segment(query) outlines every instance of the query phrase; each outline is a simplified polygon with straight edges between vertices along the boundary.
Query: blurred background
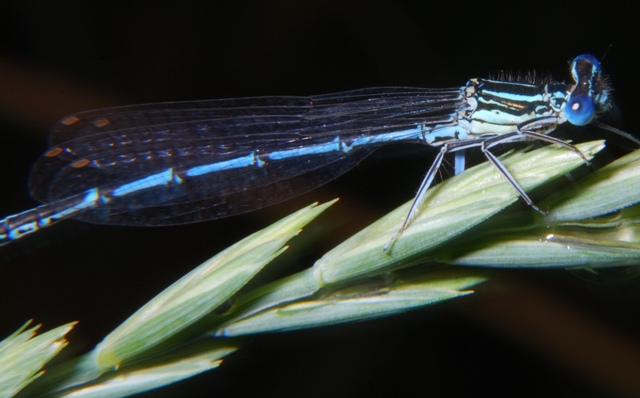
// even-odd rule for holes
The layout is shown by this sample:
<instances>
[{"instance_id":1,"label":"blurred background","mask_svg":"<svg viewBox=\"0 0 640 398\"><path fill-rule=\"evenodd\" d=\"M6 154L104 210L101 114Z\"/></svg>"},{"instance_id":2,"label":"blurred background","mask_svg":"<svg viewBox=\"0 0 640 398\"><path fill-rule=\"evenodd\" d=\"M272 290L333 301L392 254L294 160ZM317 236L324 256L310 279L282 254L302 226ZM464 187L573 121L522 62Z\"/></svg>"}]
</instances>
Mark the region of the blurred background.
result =
<instances>
[{"instance_id":1,"label":"blurred background","mask_svg":"<svg viewBox=\"0 0 640 398\"><path fill-rule=\"evenodd\" d=\"M517 72L533 69L569 81L568 63L576 54L591 53L600 58L612 44L602 66L613 79L618 127L639 137L635 96L639 93L637 35L631 11L608 4L545 2L522 3L379 1L282 1L190 2L5 2L0 11L0 215L5 216L34 207L26 182L31 165L46 149L47 130L57 119L76 111L136 103L270 95L310 95L374 86L457 87L473 77L485 77L503 70ZM476 290L478 294L396 317L315 330L252 337L218 369L148 396L239 396L259 393L271 396L345 396L427 394L513 396L640 396L640 326L637 321L640 285L634 278L616 283L606 277L588 281L565 270L509 270ZM434 155L431 149L400 145L381 149L350 172L322 188L282 204L240 216L198 224L164 228L99 227L71 220L0 249L0 339L32 317L46 329L79 319L64 354L71 357L90 350L100 339L166 286L225 247L312 202L341 197L341 201L294 239L285 259L271 264L261 278L266 281L307 267L328 250L405 201L411 200ZM585 137L610 137L601 131L584 131ZM288 260L298 268L283 268Z\"/></svg>"}]
</instances>

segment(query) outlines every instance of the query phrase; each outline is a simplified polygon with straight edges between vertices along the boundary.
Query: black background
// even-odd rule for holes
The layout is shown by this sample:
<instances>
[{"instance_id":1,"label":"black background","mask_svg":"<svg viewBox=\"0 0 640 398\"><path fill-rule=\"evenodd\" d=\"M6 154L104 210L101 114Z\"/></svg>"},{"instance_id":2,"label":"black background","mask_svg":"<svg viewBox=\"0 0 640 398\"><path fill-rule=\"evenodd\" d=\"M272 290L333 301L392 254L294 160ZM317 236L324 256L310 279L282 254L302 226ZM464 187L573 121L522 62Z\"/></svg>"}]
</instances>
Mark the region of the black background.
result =
<instances>
[{"instance_id":1,"label":"black background","mask_svg":"<svg viewBox=\"0 0 640 398\"><path fill-rule=\"evenodd\" d=\"M35 206L25 184L31 163L46 149L46 129L62 116L81 110L134 103L268 95L306 95L385 85L433 87L461 86L469 77L484 77L502 70L550 73L560 80L569 79L568 60L581 53L591 53L600 58L612 43L602 66L613 78L621 128L637 136L638 48L634 11L618 8L615 3L535 2L492 3L375 1L174 2L16 2L0 9L0 214L9 215ZM243 396L250 393L272 396L330 396L472 394L499 396L621 396L640 391L640 330L637 320L639 298L636 280L611 285L606 278L590 283L564 270L511 271L478 288L475 295L393 318L314 330L253 337L219 369L153 393L148 396ZM301 268L308 267L328 249L412 197L434 154L429 149L400 146L382 150L331 184L281 205L228 219L170 228L134 228L95 226L70 221L0 249L0 336L6 336L31 317L46 329L79 319L65 355L74 356L89 350L124 319L169 284L223 248L307 204L340 196L341 201L306 229L287 255ZM272 278L295 271L276 261L262 278Z\"/></svg>"}]
</instances>

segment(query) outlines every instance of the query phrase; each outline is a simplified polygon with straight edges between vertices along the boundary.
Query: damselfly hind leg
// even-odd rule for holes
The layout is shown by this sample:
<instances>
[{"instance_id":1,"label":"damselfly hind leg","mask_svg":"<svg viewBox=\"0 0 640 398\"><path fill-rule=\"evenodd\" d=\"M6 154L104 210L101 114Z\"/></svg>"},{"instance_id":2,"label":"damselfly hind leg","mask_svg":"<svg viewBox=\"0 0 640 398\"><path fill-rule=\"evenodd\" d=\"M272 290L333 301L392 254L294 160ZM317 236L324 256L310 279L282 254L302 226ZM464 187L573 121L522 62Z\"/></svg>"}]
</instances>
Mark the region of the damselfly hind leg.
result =
<instances>
[{"instance_id":1,"label":"damselfly hind leg","mask_svg":"<svg viewBox=\"0 0 640 398\"><path fill-rule=\"evenodd\" d=\"M431 166L422 182L411 206L409 212L400 228L383 247L383 251L388 252L396 238L405 230L415 215L418 207L422 200L427 189L428 189L441 165L445 155L449 150L449 144L444 144Z\"/></svg>"},{"instance_id":2,"label":"damselfly hind leg","mask_svg":"<svg viewBox=\"0 0 640 398\"><path fill-rule=\"evenodd\" d=\"M454 151L456 152L455 166L456 175L464 170L464 150L468 148L480 146L483 140L471 140L469 141L457 141L445 143L442 147L424 178L413 201L409 211L401 227L390 239L383 247L383 251L388 253L397 237L408 227L417 214L419 208L424 200L424 195L432 183L434 178L442 164L445 154Z\"/></svg>"}]
</instances>

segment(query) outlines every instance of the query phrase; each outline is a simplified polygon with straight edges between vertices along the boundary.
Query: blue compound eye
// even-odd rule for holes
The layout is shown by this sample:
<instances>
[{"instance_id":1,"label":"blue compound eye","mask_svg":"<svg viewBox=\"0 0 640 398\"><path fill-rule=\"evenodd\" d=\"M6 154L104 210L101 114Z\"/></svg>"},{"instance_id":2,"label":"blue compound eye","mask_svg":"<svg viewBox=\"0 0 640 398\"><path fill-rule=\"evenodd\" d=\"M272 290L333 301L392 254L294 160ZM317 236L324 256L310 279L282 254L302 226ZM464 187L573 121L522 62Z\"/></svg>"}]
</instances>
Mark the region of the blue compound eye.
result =
<instances>
[{"instance_id":1,"label":"blue compound eye","mask_svg":"<svg viewBox=\"0 0 640 398\"><path fill-rule=\"evenodd\" d=\"M571 124L580 126L588 124L595 117L595 104L592 98L586 95L577 95L570 98L565 108L565 112L567 119Z\"/></svg>"}]
</instances>

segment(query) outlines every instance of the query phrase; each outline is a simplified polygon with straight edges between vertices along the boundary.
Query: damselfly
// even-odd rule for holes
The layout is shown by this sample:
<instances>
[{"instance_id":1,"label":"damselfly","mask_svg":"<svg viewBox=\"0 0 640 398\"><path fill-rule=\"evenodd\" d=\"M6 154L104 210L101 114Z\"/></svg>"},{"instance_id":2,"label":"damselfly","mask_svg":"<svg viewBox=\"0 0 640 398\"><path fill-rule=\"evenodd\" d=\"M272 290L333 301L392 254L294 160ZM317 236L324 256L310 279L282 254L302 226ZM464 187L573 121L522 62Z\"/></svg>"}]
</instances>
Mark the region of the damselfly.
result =
<instances>
[{"instance_id":1,"label":"damselfly","mask_svg":"<svg viewBox=\"0 0 640 398\"><path fill-rule=\"evenodd\" d=\"M11 241L67 218L103 224L158 226L197 222L230 216L278 203L316 188L347 171L381 145L397 142L412 142L441 148L421 185L411 210L405 219L401 231L409 224L447 153L477 147L530 205L537 208L508 171L489 150L498 144L534 139L570 148L587 160L574 146L548 134L567 121L575 125L586 125L610 109L609 80L601 73L599 61L593 55L580 55L571 62L572 83L472 79L462 87L439 89L393 87L364 89L310 97L271 97L164 103L118 107L77 113L61 119L52 129L49 140L50 148L34 165L29 181L32 197L46 204L0 221L0 243ZM601 124L605 128L629 137L626 133Z\"/></svg>"}]
</instances>

